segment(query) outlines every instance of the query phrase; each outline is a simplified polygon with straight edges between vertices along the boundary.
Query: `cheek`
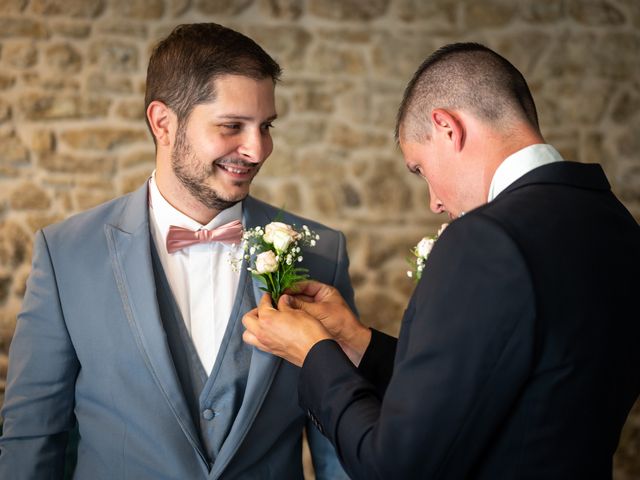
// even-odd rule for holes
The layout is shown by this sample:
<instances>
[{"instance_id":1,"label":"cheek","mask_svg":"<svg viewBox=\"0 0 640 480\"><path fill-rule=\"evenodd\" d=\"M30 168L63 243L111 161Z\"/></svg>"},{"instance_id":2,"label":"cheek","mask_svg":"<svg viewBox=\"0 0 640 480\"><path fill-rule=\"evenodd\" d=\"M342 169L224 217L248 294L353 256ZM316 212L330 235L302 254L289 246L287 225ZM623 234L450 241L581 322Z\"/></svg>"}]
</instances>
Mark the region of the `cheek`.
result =
<instances>
[{"instance_id":1,"label":"cheek","mask_svg":"<svg viewBox=\"0 0 640 480\"><path fill-rule=\"evenodd\" d=\"M268 134L264 140L263 147L264 155L264 159L265 159L272 153L273 149L273 140L270 134Z\"/></svg>"}]
</instances>

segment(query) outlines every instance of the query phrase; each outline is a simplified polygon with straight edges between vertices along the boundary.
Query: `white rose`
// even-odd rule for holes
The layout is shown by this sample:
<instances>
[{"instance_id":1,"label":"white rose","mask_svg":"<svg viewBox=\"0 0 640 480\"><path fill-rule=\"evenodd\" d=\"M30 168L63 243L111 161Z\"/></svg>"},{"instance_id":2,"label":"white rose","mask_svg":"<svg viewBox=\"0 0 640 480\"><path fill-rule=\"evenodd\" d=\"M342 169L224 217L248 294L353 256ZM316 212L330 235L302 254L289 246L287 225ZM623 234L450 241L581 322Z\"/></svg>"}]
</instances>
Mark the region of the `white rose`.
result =
<instances>
[{"instance_id":1,"label":"white rose","mask_svg":"<svg viewBox=\"0 0 640 480\"><path fill-rule=\"evenodd\" d=\"M292 242L298 239L299 234L288 225L281 222L272 222L265 226L265 233L263 237L265 241L273 245L277 251L282 252L286 251L286 250Z\"/></svg>"},{"instance_id":2,"label":"white rose","mask_svg":"<svg viewBox=\"0 0 640 480\"><path fill-rule=\"evenodd\" d=\"M270 250L265 252L260 253L256 258L256 270L259 274L270 273L276 271L278 267L278 261L276 256L273 251Z\"/></svg>"},{"instance_id":3,"label":"white rose","mask_svg":"<svg viewBox=\"0 0 640 480\"><path fill-rule=\"evenodd\" d=\"M416 246L416 250L419 256L425 258L428 256L432 249L435 242L433 238L424 237Z\"/></svg>"}]
</instances>

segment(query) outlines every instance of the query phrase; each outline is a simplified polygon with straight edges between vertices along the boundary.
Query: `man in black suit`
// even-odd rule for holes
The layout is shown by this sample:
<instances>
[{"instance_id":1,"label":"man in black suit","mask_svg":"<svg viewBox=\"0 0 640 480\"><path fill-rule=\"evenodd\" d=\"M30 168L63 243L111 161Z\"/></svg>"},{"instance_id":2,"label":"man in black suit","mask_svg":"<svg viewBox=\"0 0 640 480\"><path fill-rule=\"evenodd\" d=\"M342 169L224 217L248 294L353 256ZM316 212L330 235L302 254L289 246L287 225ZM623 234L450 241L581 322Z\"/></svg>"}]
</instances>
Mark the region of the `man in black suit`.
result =
<instances>
[{"instance_id":1,"label":"man in black suit","mask_svg":"<svg viewBox=\"0 0 640 480\"><path fill-rule=\"evenodd\" d=\"M566 162L541 136L533 100L522 74L504 58L479 44L456 44L443 47L424 62L408 85L399 111L396 134L408 168L428 181L432 211L447 213L453 220L436 243L405 313L398 340L361 326L334 289L316 282L305 283L299 297L283 297L276 311L265 300L244 318L246 341L301 366L299 400L320 430L334 443L348 473L355 479L608 479L621 428L640 391L640 324L637 301L640 290L640 226L612 193L601 166Z\"/></svg>"}]
</instances>

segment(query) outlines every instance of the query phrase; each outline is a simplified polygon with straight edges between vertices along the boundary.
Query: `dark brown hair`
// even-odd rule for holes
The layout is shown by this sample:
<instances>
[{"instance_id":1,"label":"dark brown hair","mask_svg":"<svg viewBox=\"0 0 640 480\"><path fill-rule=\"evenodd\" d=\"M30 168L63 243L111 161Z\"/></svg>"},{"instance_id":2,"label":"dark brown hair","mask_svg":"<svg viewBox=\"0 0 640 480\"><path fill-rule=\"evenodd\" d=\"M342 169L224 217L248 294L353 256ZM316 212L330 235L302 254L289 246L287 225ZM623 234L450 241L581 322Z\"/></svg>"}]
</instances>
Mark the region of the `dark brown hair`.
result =
<instances>
[{"instance_id":1,"label":"dark brown hair","mask_svg":"<svg viewBox=\"0 0 640 480\"><path fill-rule=\"evenodd\" d=\"M429 138L431 130L430 115L435 108L468 110L482 120L492 122L497 126L508 128L511 121L515 119L527 121L534 128L539 129L536 109L532 95L522 74L506 59L490 49L478 43L456 43L441 47L422 63L407 86L397 116L395 136L398 142L400 138L400 128L403 128L402 136L418 141Z\"/></svg>"},{"instance_id":2,"label":"dark brown hair","mask_svg":"<svg viewBox=\"0 0 640 480\"><path fill-rule=\"evenodd\" d=\"M236 31L214 23L180 24L163 40L156 45L150 58L147 73L145 100L145 111L151 102L157 100L167 105L177 116L179 123L187 119L195 105L215 101L214 80L219 76L231 74L244 76L259 80L271 77L275 83L280 79L281 69L277 62L250 38Z\"/></svg>"}]
</instances>

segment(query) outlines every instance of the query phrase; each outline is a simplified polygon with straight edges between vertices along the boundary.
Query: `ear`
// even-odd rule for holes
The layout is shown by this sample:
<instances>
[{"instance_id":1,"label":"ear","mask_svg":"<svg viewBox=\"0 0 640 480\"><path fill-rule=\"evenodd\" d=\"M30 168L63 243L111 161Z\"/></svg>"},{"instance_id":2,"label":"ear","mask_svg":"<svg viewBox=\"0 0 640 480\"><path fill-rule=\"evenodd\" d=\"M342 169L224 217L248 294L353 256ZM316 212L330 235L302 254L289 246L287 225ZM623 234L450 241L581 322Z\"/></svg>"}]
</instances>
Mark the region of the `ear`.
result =
<instances>
[{"instance_id":1,"label":"ear","mask_svg":"<svg viewBox=\"0 0 640 480\"><path fill-rule=\"evenodd\" d=\"M452 142L456 152L461 151L464 145L466 133L464 125L459 116L452 112L444 109L436 109L432 111L431 118L434 128L437 132L445 136L447 140Z\"/></svg>"},{"instance_id":2,"label":"ear","mask_svg":"<svg viewBox=\"0 0 640 480\"><path fill-rule=\"evenodd\" d=\"M154 136L155 136L157 145L167 146L170 145L171 139L171 134L174 129L173 127L176 117L172 110L162 102L155 100L149 104L146 112L147 118Z\"/></svg>"}]
</instances>

